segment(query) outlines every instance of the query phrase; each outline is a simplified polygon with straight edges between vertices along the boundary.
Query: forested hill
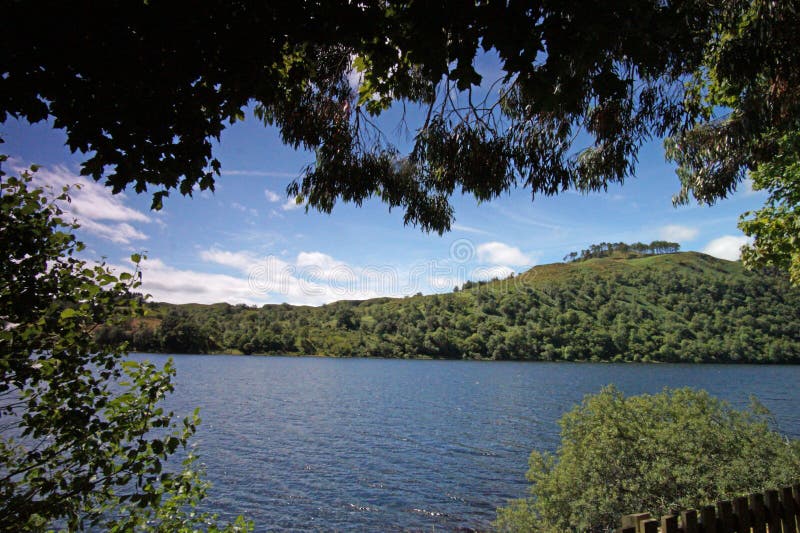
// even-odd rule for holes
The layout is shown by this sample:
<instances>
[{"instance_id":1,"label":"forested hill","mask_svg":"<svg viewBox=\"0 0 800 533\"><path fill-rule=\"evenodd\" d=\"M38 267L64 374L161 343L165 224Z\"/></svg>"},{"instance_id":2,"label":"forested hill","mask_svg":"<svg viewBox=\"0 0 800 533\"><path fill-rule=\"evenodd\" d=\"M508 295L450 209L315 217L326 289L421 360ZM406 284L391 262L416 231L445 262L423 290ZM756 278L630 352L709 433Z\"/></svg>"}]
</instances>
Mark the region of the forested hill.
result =
<instances>
[{"instance_id":1,"label":"forested hill","mask_svg":"<svg viewBox=\"0 0 800 533\"><path fill-rule=\"evenodd\" d=\"M785 277L775 274L745 272L740 263L721 260L697 253L689 252L628 259L606 258L538 266L514 278L483 284L467 284L467 288L449 294L339 302L319 307L268 305L261 308L223 304L207 305L150 304L150 317L129 326L128 330L105 328L99 334L109 338L129 337L132 349L141 351L312 354L338 356L417 357L480 359L727 362L800 362L800 291L791 289Z\"/></svg>"}]
</instances>

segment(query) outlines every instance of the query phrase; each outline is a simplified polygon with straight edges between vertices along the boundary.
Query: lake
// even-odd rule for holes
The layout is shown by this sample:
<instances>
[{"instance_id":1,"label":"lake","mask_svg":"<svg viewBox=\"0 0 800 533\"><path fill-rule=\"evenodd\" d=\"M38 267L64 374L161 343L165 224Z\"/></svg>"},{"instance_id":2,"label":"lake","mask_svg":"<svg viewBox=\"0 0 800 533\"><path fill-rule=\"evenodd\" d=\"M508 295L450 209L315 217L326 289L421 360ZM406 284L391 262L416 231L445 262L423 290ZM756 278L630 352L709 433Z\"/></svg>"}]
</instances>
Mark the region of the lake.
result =
<instances>
[{"instance_id":1,"label":"lake","mask_svg":"<svg viewBox=\"0 0 800 533\"><path fill-rule=\"evenodd\" d=\"M625 394L654 393L665 387L701 387L739 407L746 407L753 393L773 412L783 433L800 438L800 366L593 364L400 360L174 355L177 371L176 390L165 405L182 417L200 406L203 421L194 440L213 486L206 506L226 518L244 514L256 522L256 531L381 530L449 531L464 528L485 529L494 518L496 507L525 494L527 458L532 449L554 450L558 443L557 419L586 395L614 382ZM168 356L137 353L132 357L163 363Z\"/></svg>"}]
</instances>

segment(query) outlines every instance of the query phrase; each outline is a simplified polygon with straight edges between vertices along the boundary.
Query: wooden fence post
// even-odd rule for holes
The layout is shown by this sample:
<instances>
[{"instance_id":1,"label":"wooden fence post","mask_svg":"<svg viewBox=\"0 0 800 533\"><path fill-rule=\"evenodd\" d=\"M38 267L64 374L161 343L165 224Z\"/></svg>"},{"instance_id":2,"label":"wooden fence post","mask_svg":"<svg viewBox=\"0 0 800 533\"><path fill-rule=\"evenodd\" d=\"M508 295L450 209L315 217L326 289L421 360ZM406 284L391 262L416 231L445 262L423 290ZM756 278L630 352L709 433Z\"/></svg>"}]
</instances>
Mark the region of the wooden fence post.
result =
<instances>
[{"instance_id":1,"label":"wooden fence post","mask_svg":"<svg viewBox=\"0 0 800 533\"><path fill-rule=\"evenodd\" d=\"M633 515L623 515L621 519L621 529L625 529L630 527L634 527L635 529L635 521L632 516Z\"/></svg>"},{"instance_id":2,"label":"wooden fence post","mask_svg":"<svg viewBox=\"0 0 800 533\"><path fill-rule=\"evenodd\" d=\"M793 497L795 508L796 519L797 527L798 531L800 531L800 484L795 484L792 488Z\"/></svg>"},{"instance_id":3,"label":"wooden fence post","mask_svg":"<svg viewBox=\"0 0 800 533\"><path fill-rule=\"evenodd\" d=\"M749 533L751 528L750 509L749 509L747 497L738 497L733 501L734 512L736 516L736 525L738 533Z\"/></svg>"},{"instance_id":4,"label":"wooden fence post","mask_svg":"<svg viewBox=\"0 0 800 533\"><path fill-rule=\"evenodd\" d=\"M681 513L681 518L682 526L684 533L698 533L697 512L694 510L686 510Z\"/></svg>"},{"instance_id":5,"label":"wooden fence post","mask_svg":"<svg viewBox=\"0 0 800 533\"><path fill-rule=\"evenodd\" d=\"M701 511L701 515L702 531L705 533L718 533L715 506L709 505L704 507Z\"/></svg>"},{"instance_id":6,"label":"wooden fence post","mask_svg":"<svg viewBox=\"0 0 800 533\"><path fill-rule=\"evenodd\" d=\"M637 522L634 515L624 515L621 520L621 527L619 528L618 533L636 533Z\"/></svg>"},{"instance_id":7,"label":"wooden fence post","mask_svg":"<svg viewBox=\"0 0 800 533\"><path fill-rule=\"evenodd\" d=\"M708 505L699 510L684 510L677 516L677 510L673 509L659 520L653 519L648 512L622 516L621 525L615 533L800 533L800 482L791 486L727 500L717 501L716 506Z\"/></svg>"},{"instance_id":8,"label":"wooden fence post","mask_svg":"<svg viewBox=\"0 0 800 533\"><path fill-rule=\"evenodd\" d=\"M722 533L734 533L735 529L732 504L730 501L717 501L717 512L719 527L719 531Z\"/></svg>"},{"instance_id":9,"label":"wooden fence post","mask_svg":"<svg viewBox=\"0 0 800 533\"><path fill-rule=\"evenodd\" d=\"M658 533L659 523L656 519L647 519L642 522L642 533Z\"/></svg>"},{"instance_id":10,"label":"wooden fence post","mask_svg":"<svg viewBox=\"0 0 800 533\"><path fill-rule=\"evenodd\" d=\"M778 490L769 490L765 492L766 500L766 504L768 512L768 524L770 533L781 533L781 509Z\"/></svg>"},{"instance_id":11,"label":"wooden fence post","mask_svg":"<svg viewBox=\"0 0 800 533\"><path fill-rule=\"evenodd\" d=\"M796 518L797 516L797 508L792 491L792 487L786 487L782 489L781 496L781 501L784 511L784 533L798 533Z\"/></svg>"},{"instance_id":12,"label":"wooden fence post","mask_svg":"<svg viewBox=\"0 0 800 533\"><path fill-rule=\"evenodd\" d=\"M645 520L650 519L651 517L650 513L636 513L638 514L628 515L632 518L634 527L636 528L636 533L644 533L644 530L642 524Z\"/></svg>"},{"instance_id":13,"label":"wooden fence post","mask_svg":"<svg viewBox=\"0 0 800 533\"><path fill-rule=\"evenodd\" d=\"M678 517L674 515L668 515L661 518L661 533L678 533Z\"/></svg>"},{"instance_id":14,"label":"wooden fence post","mask_svg":"<svg viewBox=\"0 0 800 533\"><path fill-rule=\"evenodd\" d=\"M753 533L766 533L766 510L764 506L764 499L762 494L752 494L750 497L750 506L752 514L752 525Z\"/></svg>"}]
</instances>

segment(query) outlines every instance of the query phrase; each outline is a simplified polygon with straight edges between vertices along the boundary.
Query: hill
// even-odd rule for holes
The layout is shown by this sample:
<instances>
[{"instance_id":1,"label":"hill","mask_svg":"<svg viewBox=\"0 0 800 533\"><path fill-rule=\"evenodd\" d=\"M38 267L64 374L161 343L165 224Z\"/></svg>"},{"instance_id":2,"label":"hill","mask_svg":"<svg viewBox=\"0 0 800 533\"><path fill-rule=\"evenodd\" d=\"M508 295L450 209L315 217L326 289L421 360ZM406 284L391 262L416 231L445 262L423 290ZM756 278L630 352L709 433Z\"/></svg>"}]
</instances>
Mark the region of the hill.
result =
<instances>
[{"instance_id":1,"label":"hill","mask_svg":"<svg viewBox=\"0 0 800 533\"><path fill-rule=\"evenodd\" d=\"M266 305L261 308L223 304L205 305L150 304L150 316L125 330L104 328L100 333L110 339L129 338L133 350L195 353L208 352L479 359L705 362L800 362L800 294L782 274L747 272L740 263L721 260L699 253L687 252L631 258L612 257L537 266L515 277L488 283L466 283L464 289L447 294L337 302L319 307Z\"/></svg>"}]
</instances>

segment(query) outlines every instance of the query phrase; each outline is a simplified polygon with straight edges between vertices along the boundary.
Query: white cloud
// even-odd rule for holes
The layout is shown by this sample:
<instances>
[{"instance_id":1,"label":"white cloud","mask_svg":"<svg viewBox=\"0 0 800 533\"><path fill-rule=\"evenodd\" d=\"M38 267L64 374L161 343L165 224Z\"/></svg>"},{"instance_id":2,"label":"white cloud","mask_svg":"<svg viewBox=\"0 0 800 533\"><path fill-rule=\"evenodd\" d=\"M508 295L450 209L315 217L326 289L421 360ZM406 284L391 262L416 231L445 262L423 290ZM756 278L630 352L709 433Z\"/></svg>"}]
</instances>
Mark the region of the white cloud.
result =
<instances>
[{"instance_id":1,"label":"white cloud","mask_svg":"<svg viewBox=\"0 0 800 533\"><path fill-rule=\"evenodd\" d=\"M264 192L266 198L268 202L278 202L281 200L281 196L275 192L270 190L271 189L265 189Z\"/></svg>"},{"instance_id":2,"label":"white cloud","mask_svg":"<svg viewBox=\"0 0 800 533\"><path fill-rule=\"evenodd\" d=\"M168 266L158 259L147 259L142 262L142 282L141 291L152 295L152 301L164 301L174 303L207 303L228 302L233 304L244 303L249 304L266 303L262 295L255 293L251 288L247 278L201 272L190 270L181 270Z\"/></svg>"},{"instance_id":3,"label":"white cloud","mask_svg":"<svg viewBox=\"0 0 800 533\"><path fill-rule=\"evenodd\" d=\"M495 241L478 245L477 250L478 259L482 262L506 266L511 265L515 266L528 265L534 263L531 257L521 252L519 248Z\"/></svg>"},{"instance_id":4,"label":"white cloud","mask_svg":"<svg viewBox=\"0 0 800 533\"><path fill-rule=\"evenodd\" d=\"M295 198L290 198L282 205L282 209L285 211L294 210L303 207L303 204L301 203L298 204Z\"/></svg>"},{"instance_id":5,"label":"white cloud","mask_svg":"<svg viewBox=\"0 0 800 533\"><path fill-rule=\"evenodd\" d=\"M754 184L751 178L747 176L737 187L737 191L742 191L744 194L744 196L755 196L760 195L765 197L768 195L768 191L764 189L758 190L754 189Z\"/></svg>"},{"instance_id":6,"label":"white cloud","mask_svg":"<svg viewBox=\"0 0 800 533\"><path fill-rule=\"evenodd\" d=\"M85 231L120 244L129 244L133 241L147 239L147 235L130 224L135 222L148 223L153 221L150 216L125 204L126 196L121 193L114 195L109 188L90 179L72 172L66 167L59 165L50 169L42 168L35 174L34 182L38 185L52 187L55 192L60 192L63 187L68 186L71 202L61 206L68 218L75 218Z\"/></svg>"},{"instance_id":7,"label":"white cloud","mask_svg":"<svg viewBox=\"0 0 800 533\"><path fill-rule=\"evenodd\" d=\"M253 216L258 216L258 211L253 208L249 208L244 205L234 201L230 203L231 207L245 213L248 213Z\"/></svg>"},{"instance_id":8,"label":"white cloud","mask_svg":"<svg viewBox=\"0 0 800 533\"><path fill-rule=\"evenodd\" d=\"M142 284L138 291L151 295L151 301L177 303L194 303L207 304L223 302L234 304L244 303L249 305L269 303L280 303L291 298L259 291L255 289L247 276L235 276L180 269L168 265L158 258L149 258L141 262ZM130 263L123 265L109 265L116 273L133 270Z\"/></svg>"},{"instance_id":9,"label":"white cloud","mask_svg":"<svg viewBox=\"0 0 800 533\"><path fill-rule=\"evenodd\" d=\"M187 279L202 278L208 285L207 290L197 292L198 303L211 303L215 301L258 303L274 303L287 302L300 305L317 305L343 299L362 299L390 295L398 295L398 283L387 284L373 279L368 275L371 271L352 267L321 252L301 252L292 263L271 255L260 257L248 251L225 251L217 248L201 251L200 256L204 261L229 267L239 271L239 275L214 278L215 274L192 273L174 273ZM184 290L186 283L172 288L159 279L155 281L161 298L167 301L174 301L188 297ZM230 298L215 288L217 283L230 283L235 292ZM175 298L166 293L168 289L176 292ZM241 288L243 283L247 284L247 290ZM156 274L163 273L156 269Z\"/></svg>"},{"instance_id":10,"label":"white cloud","mask_svg":"<svg viewBox=\"0 0 800 533\"><path fill-rule=\"evenodd\" d=\"M487 231L477 228L465 225L453 224L451 229L455 231L461 231L470 233L487 235L491 235L491 233Z\"/></svg>"},{"instance_id":11,"label":"white cloud","mask_svg":"<svg viewBox=\"0 0 800 533\"><path fill-rule=\"evenodd\" d=\"M666 240L675 242L690 241L696 238L699 232L697 228L679 225L668 225L661 228L659 232L660 238Z\"/></svg>"},{"instance_id":12,"label":"white cloud","mask_svg":"<svg viewBox=\"0 0 800 533\"><path fill-rule=\"evenodd\" d=\"M135 240L146 240L148 236L129 224L125 223L111 224L103 224L87 218L79 219L81 228L98 236L119 244L129 244Z\"/></svg>"},{"instance_id":13,"label":"white cloud","mask_svg":"<svg viewBox=\"0 0 800 533\"><path fill-rule=\"evenodd\" d=\"M505 265L488 265L469 271L460 263L430 261L418 263L404 272L392 265L355 266L320 251L303 251L294 256L279 258L279 254L262 256L247 250L226 250L215 247L199 251L201 261L230 268L229 272L221 274L173 268L156 259L149 259L144 270L143 290L153 295L156 301L209 303L220 302L256 304L288 302L297 305L318 305L339 300L358 300L377 297L398 297L427 290L439 291L451 289L469 279L507 278L515 270ZM484 251L491 250L497 258L515 260L513 250L518 256L525 255L514 248L504 245L484 247Z\"/></svg>"},{"instance_id":14,"label":"white cloud","mask_svg":"<svg viewBox=\"0 0 800 533\"><path fill-rule=\"evenodd\" d=\"M709 255L723 259L734 261L739 259L741 254L741 247L750 242L749 238L745 236L737 236L727 235L710 241L702 251Z\"/></svg>"},{"instance_id":15,"label":"white cloud","mask_svg":"<svg viewBox=\"0 0 800 533\"><path fill-rule=\"evenodd\" d=\"M378 297L398 297L424 291L448 291L469 279L488 280L494 278L506 278L515 271L508 266L488 265L468 271L464 265L432 261L419 263L404 272L392 265L354 266L319 251L303 251L290 259L280 258L275 255L261 256L251 251L212 248L199 251L201 261L231 268L227 273L212 273L199 270L175 268L154 257L144 261L142 291L153 295L153 300L177 303L214 303L219 302L256 304L287 302L296 305L319 305L339 300L359 300Z\"/></svg>"},{"instance_id":16,"label":"white cloud","mask_svg":"<svg viewBox=\"0 0 800 533\"><path fill-rule=\"evenodd\" d=\"M319 252L300 252L297 257L297 266L302 267L306 267L315 266L323 268L332 268L345 264L326 254Z\"/></svg>"},{"instance_id":17,"label":"white cloud","mask_svg":"<svg viewBox=\"0 0 800 533\"><path fill-rule=\"evenodd\" d=\"M348 83L350 87L354 92L358 92L359 89L363 82L363 74L351 66L351 67L347 72L347 77Z\"/></svg>"},{"instance_id":18,"label":"white cloud","mask_svg":"<svg viewBox=\"0 0 800 533\"><path fill-rule=\"evenodd\" d=\"M328 255L320 252L300 252L297 257L296 264L302 276L309 279L318 280L336 281L342 283L350 282L355 283L361 275L355 269L343 262L339 261Z\"/></svg>"},{"instance_id":19,"label":"white cloud","mask_svg":"<svg viewBox=\"0 0 800 533\"><path fill-rule=\"evenodd\" d=\"M501 207L496 207L500 214L516 222L539 227L553 231L558 232L562 231L562 226L546 220L541 220L537 218L532 218L521 215L513 210ZM490 206L494 206L496 204L487 204Z\"/></svg>"},{"instance_id":20,"label":"white cloud","mask_svg":"<svg viewBox=\"0 0 800 533\"><path fill-rule=\"evenodd\" d=\"M245 252L232 252L215 249L201 251L201 258L205 261L214 263L234 268L248 274L250 269L258 265L260 261L258 257L252 254Z\"/></svg>"},{"instance_id":21,"label":"white cloud","mask_svg":"<svg viewBox=\"0 0 800 533\"><path fill-rule=\"evenodd\" d=\"M505 266L494 266L492 267L481 267L475 268L472 272L471 279L486 281L497 278L498 279L504 279L510 276L515 270Z\"/></svg>"}]
</instances>

